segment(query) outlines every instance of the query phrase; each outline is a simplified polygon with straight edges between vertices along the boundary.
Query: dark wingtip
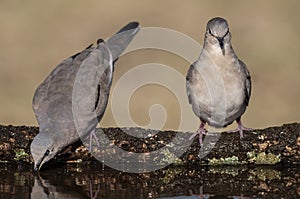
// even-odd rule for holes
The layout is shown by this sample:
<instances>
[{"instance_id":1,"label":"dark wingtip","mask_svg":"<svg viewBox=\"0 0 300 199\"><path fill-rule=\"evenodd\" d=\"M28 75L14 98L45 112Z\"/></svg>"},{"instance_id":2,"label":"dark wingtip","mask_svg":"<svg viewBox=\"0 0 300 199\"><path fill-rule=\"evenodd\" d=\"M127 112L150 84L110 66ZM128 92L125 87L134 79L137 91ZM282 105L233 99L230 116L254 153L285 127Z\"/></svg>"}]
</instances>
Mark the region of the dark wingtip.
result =
<instances>
[{"instance_id":1,"label":"dark wingtip","mask_svg":"<svg viewBox=\"0 0 300 199\"><path fill-rule=\"evenodd\" d=\"M137 29L139 27L139 23L137 22L131 22L129 23L116 33L119 33L130 30L135 29Z\"/></svg>"},{"instance_id":2,"label":"dark wingtip","mask_svg":"<svg viewBox=\"0 0 300 199\"><path fill-rule=\"evenodd\" d=\"M137 22L130 22L122 28L115 34L106 41L106 43L110 50L112 55L113 61L115 61L125 49L129 44L140 29L139 23Z\"/></svg>"}]
</instances>

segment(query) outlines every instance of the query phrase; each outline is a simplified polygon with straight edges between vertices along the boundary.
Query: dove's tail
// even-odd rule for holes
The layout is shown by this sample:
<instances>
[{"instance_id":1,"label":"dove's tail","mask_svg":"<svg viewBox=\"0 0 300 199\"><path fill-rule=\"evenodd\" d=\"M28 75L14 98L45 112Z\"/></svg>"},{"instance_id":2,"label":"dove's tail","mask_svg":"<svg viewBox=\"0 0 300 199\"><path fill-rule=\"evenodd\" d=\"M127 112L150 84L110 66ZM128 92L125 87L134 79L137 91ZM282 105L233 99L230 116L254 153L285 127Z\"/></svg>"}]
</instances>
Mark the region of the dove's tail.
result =
<instances>
[{"instance_id":1,"label":"dove's tail","mask_svg":"<svg viewBox=\"0 0 300 199\"><path fill-rule=\"evenodd\" d=\"M135 35L136 35L140 28L139 23L137 22L131 22L125 26L114 35L107 40L106 43L111 52L113 60L115 61L126 48L132 40Z\"/></svg>"}]
</instances>

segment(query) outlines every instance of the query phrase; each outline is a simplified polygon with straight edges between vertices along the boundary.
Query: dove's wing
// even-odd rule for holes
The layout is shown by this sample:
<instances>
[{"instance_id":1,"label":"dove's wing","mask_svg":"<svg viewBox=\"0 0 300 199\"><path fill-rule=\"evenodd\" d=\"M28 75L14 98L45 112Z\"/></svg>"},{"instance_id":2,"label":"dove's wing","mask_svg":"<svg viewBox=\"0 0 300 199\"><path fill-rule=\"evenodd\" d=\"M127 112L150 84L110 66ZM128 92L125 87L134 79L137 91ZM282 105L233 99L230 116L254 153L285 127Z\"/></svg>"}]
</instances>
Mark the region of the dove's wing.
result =
<instances>
[{"instance_id":1,"label":"dove's wing","mask_svg":"<svg viewBox=\"0 0 300 199\"><path fill-rule=\"evenodd\" d=\"M251 88L252 86L250 73L246 65L240 60L239 59L239 64L240 64L245 75L246 76L244 88L245 92L245 104L248 105L250 100L251 94Z\"/></svg>"},{"instance_id":2,"label":"dove's wing","mask_svg":"<svg viewBox=\"0 0 300 199\"><path fill-rule=\"evenodd\" d=\"M114 61L117 60L120 55L126 48L132 40L135 35L137 34L140 29L139 24L138 22L131 22L125 26L115 34L107 40L106 40L105 44L106 43L111 52L112 57Z\"/></svg>"},{"instance_id":3,"label":"dove's wing","mask_svg":"<svg viewBox=\"0 0 300 199\"><path fill-rule=\"evenodd\" d=\"M81 120L82 122L80 126L87 132L95 128L103 116L107 105L112 81L113 65L120 55L126 48L138 31L139 27L138 23L132 22L127 25L106 41L99 42L97 46L82 63L77 75L78 81L76 80L74 85L73 99L74 104L73 105L73 111L76 110L76 121ZM79 88L78 93L75 89ZM74 97L74 93L76 94L77 98Z\"/></svg>"},{"instance_id":4,"label":"dove's wing","mask_svg":"<svg viewBox=\"0 0 300 199\"><path fill-rule=\"evenodd\" d=\"M55 122L55 120L61 120L61 119L65 121L72 120L72 116L70 111L67 111L67 109L71 108L72 94L72 90L76 74L83 60L89 55L92 50L91 45L88 48L66 59L59 64L37 88L34 94L32 106L39 124L40 128L47 126L50 121Z\"/></svg>"},{"instance_id":5,"label":"dove's wing","mask_svg":"<svg viewBox=\"0 0 300 199\"><path fill-rule=\"evenodd\" d=\"M85 128L85 132L95 127L98 122L102 117L106 107L112 80L113 64L135 36L140 28L138 22L131 22L106 41L102 43L100 39L96 49L90 46L86 49L68 58L59 64L39 86L36 90L33 100L33 108L41 130L55 126L58 128L62 127L61 123L69 126L62 126L65 128L74 128L74 118L77 121L82 121L81 126Z\"/></svg>"}]
</instances>

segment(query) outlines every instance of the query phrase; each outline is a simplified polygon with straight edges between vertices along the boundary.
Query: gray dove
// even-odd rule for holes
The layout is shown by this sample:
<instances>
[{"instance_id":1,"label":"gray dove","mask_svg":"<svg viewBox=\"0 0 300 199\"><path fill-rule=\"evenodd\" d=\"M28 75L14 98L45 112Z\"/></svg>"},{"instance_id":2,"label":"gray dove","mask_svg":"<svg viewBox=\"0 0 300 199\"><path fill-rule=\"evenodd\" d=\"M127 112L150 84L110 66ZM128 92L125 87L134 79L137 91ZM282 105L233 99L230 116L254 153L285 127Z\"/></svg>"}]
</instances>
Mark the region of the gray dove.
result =
<instances>
[{"instance_id":1,"label":"gray dove","mask_svg":"<svg viewBox=\"0 0 300 199\"><path fill-rule=\"evenodd\" d=\"M227 21L219 16L208 21L205 34L204 45L199 57L189 68L186 79L186 89L189 102L192 106L193 111L200 120L201 122L199 129L189 138L191 139L198 134L200 145L202 145L202 139L206 131L204 127L206 123L217 128L222 128L236 121L238 125L238 129L231 131L234 132L239 131L241 137L243 137L243 130L250 130L252 129L244 127L241 121L241 117L244 113L249 103L251 92L251 83L250 74L245 64L240 60L239 60L232 47L231 42L231 35Z\"/></svg>"},{"instance_id":2,"label":"gray dove","mask_svg":"<svg viewBox=\"0 0 300 199\"><path fill-rule=\"evenodd\" d=\"M113 68L114 63L129 44L140 28L138 22L131 22L114 35L105 41L99 39L95 48L91 45L82 51L62 61L36 89L33 100L33 107L39 126L39 132L34 139L31 144L30 150L34 160L34 171L41 169L42 165L51 159L65 147L77 141L82 137L90 136L90 148L92 139L97 137L95 135L95 129L98 123L102 118L107 105L112 80ZM99 145L96 138L97 146Z\"/></svg>"}]
</instances>

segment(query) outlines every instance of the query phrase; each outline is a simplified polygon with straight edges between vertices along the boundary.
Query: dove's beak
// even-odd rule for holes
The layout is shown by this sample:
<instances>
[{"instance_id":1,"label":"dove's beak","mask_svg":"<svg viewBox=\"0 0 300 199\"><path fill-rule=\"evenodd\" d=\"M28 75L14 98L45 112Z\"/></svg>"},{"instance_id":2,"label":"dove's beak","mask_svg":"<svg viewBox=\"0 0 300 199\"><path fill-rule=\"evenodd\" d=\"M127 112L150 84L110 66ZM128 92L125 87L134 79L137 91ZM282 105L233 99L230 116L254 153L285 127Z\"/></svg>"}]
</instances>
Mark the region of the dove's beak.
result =
<instances>
[{"instance_id":1,"label":"dove's beak","mask_svg":"<svg viewBox=\"0 0 300 199\"><path fill-rule=\"evenodd\" d=\"M218 38L217 37L219 44L222 51L222 54L225 55L225 51L224 46L223 37L219 37Z\"/></svg>"}]
</instances>

